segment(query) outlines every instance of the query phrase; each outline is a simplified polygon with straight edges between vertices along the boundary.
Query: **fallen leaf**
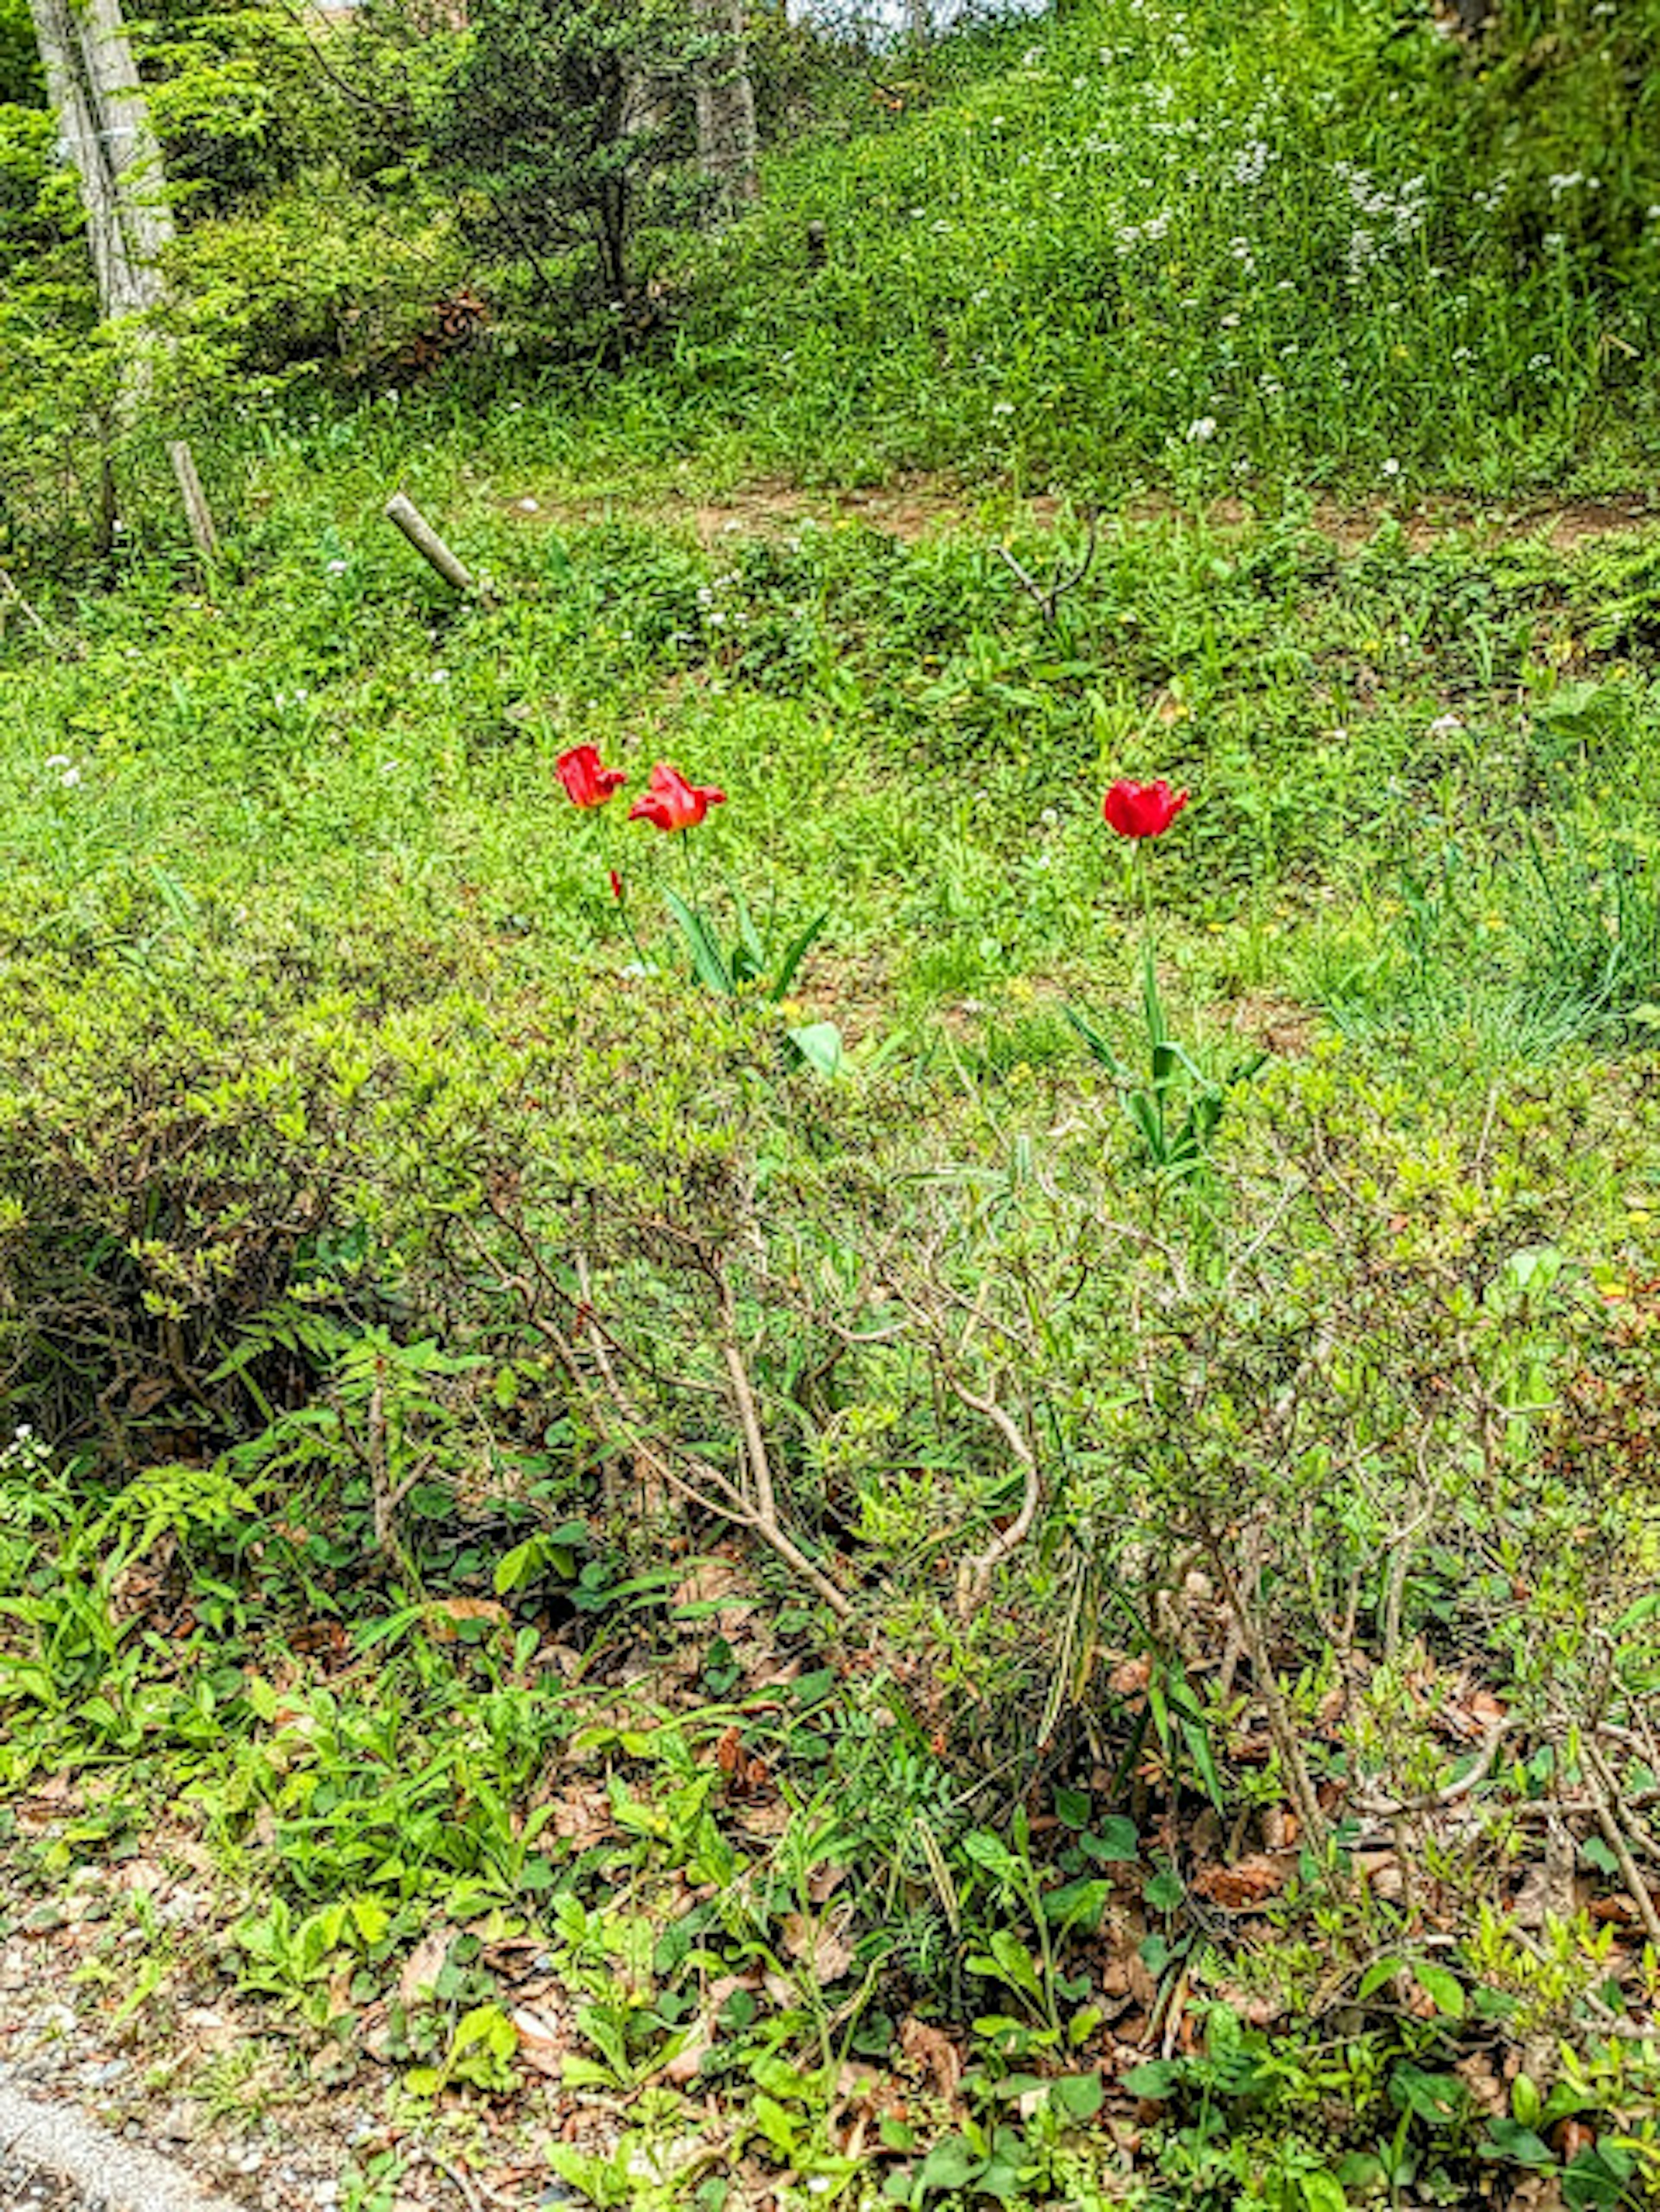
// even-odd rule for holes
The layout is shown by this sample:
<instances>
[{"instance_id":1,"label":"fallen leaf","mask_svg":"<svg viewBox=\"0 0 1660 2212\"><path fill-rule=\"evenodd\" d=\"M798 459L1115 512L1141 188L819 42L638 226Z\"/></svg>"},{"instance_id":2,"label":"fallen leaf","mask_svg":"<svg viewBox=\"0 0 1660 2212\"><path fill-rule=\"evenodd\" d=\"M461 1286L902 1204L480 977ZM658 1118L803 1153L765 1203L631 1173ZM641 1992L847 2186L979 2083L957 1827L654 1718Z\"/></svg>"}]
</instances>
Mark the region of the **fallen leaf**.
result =
<instances>
[{"instance_id":1,"label":"fallen leaf","mask_svg":"<svg viewBox=\"0 0 1660 2212\"><path fill-rule=\"evenodd\" d=\"M1566 2165L1582 2153L1595 2148L1598 2138L1596 2129L1580 2117L1569 2117L1561 2120L1552 2131L1551 2145Z\"/></svg>"},{"instance_id":2,"label":"fallen leaf","mask_svg":"<svg viewBox=\"0 0 1660 2212\"><path fill-rule=\"evenodd\" d=\"M509 2017L519 2039L516 2057L535 2072L556 2080L562 2076L562 2061L569 2048L569 2039L560 2023L526 2006L514 2008Z\"/></svg>"},{"instance_id":3,"label":"fallen leaf","mask_svg":"<svg viewBox=\"0 0 1660 2212\"><path fill-rule=\"evenodd\" d=\"M564 1791L553 1805L546 1826L554 1836L569 1839L580 1852L615 1832L610 1797L603 1785L576 1785Z\"/></svg>"},{"instance_id":4,"label":"fallen leaf","mask_svg":"<svg viewBox=\"0 0 1660 2212\"><path fill-rule=\"evenodd\" d=\"M458 1931L441 1921L423 1936L406 1959L399 1973L398 1996L406 2007L430 1996Z\"/></svg>"},{"instance_id":5,"label":"fallen leaf","mask_svg":"<svg viewBox=\"0 0 1660 2212\"><path fill-rule=\"evenodd\" d=\"M714 2038L709 2027L701 2022L693 2030L688 2040L660 2069L660 2078L675 2087L686 2087L698 2076L704 2057L713 2046Z\"/></svg>"},{"instance_id":6,"label":"fallen leaf","mask_svg":"<svg viewBox=\"0 0 1660 2212\"><path fill-rule=\"evenodd\" d=\"M511 1617L506 1606L493 1599L458 1597L429 1601L424 1610L429 1630L437 1642L454 1640L463 1623L478 1621L502 1626L508 1625Z\"/></svg>"},{"instance_id":7,"label":"fallen leaf","mask_svg":"<svg viewBox=\"0 0 1660 2212\"><path fill-rule=\"evenodd\" d=\"M1289 1859L1261 1854L1246 1857L1229 1866L1216 1866L1203 1869L1192 1879L1191 1888L1225 1911L1248 1911L1282 1889L1291 1869Z\"/></svg>"},{"instance_id":8,"label":"fallen leaf","mask_svg":"<svg viewBox=\"0 0 1660 2212\"><path fill-rule=\"evenodd\" d=\"M1510 2101L1507 2090L1497 2076L1486 2053L1477 2051L1455 2063L1452 2071L1463 2081L1477 2109L1487 2117L1507 2113Z\"/></svg>"},{"instance_id":9,"label":"fallen leaf","mask_svg":"<svg viewBox=\"0 0 1660 2212\"><path fill-rule=\"evenodd\" d=\"M962 2058L956 2047L943 2032L912 2016L907 2018L900 2028L900 2048L911 2063L931 2080L938 2094L947 2102L954 2100L962 2074Z\"/></svg>"},{"instance_id":10,"label":"fallen leaf","mask_svg":"<svg viewBox=\"0 0 1660 2212\"><path fill-rule=\"evenodd\" d=\"M699 1560L672 1593L672 1603L678 1609L696 1607L724 1634L740 1624L755 1611L757 1601L753 1583L743 1569L732 1560L718 1556Z\"/></svg>"},{"instance_id":11,"label":"fallen leaf","mask_svg":"<svg viewBox=\"0 0 1660 2212\"><path fill-rule=\"evenodd\" d=\"M788 1958L806 1966L814 1981L824 1986L841 1980L851 1968L855 1948L850 1931L851 1912L844 1910L826 1914L821 1921L802 1912L785 1915L781 1923L783 1947Z\"/></svg>"}]
</instances>

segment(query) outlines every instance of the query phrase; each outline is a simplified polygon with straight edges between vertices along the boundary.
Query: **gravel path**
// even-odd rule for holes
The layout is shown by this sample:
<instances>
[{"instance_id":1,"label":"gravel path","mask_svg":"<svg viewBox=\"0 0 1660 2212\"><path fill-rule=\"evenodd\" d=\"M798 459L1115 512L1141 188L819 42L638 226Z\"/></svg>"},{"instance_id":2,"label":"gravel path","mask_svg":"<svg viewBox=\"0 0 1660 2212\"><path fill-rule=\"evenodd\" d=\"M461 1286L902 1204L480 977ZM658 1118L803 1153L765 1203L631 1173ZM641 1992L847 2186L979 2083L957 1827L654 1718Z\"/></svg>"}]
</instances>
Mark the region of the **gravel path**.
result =
<instances>
[{"instance_id":1,"label":"gravel path","mask_svg":"<svg viewBox=\"0 0 1660 2212\"><path fill-rule=\"evenodd\" d=\"M0 2155L0 2212L87 2212L87 2199L68 2182Z\"/></svg>"}]
</instances>

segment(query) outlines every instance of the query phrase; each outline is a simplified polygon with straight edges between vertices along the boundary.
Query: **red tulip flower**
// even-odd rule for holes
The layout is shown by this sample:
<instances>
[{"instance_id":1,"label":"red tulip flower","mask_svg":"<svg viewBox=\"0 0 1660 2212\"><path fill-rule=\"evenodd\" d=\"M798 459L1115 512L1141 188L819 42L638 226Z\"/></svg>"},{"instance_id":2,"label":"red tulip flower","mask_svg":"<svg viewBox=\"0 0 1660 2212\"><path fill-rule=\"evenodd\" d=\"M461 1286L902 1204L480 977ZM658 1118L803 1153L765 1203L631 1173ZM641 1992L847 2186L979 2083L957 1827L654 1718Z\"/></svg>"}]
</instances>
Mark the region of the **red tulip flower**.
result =
<instances>
[{"instance_id":1,"label":"red tulip flower","mask_svg":"<svg viewBox=\"0 0 1660 2212\"><path fill-rule=\"evenodd\" d=\"M603 805L628 780L622 770L603 765L597 748L592 744L582 744L563 752L556 758L556 771L569 798L579 808L587 809Z\"/></svg>"},{"instance_id":2,"label":"red tulip flower","mask_svg":"<svg viewBox=\"0 0 1660 2212\"><path fill-rule=\"evenodd\" d=\"M651 769L648 793L635 800L629 810L629 819L645 819L666 832L680 831L702 823L709 805L725 803L726 793L716 788L691 785L669 763L660 762Z\"/></svg>"},{"instance_id":3,"label":"red tulip flower","mask_svg":"<svg viewBox=\"0 0 1660 2212\"><path fill-rule=\"evenodd\" d=\"M1163 836L1188 802L1189 792L1174 793L1164 779L1145 785L1122 778L1111 786L1104 796L1103 812L1108 825L1122 836L1138 840Z\"/></svg>"}]
</instances>

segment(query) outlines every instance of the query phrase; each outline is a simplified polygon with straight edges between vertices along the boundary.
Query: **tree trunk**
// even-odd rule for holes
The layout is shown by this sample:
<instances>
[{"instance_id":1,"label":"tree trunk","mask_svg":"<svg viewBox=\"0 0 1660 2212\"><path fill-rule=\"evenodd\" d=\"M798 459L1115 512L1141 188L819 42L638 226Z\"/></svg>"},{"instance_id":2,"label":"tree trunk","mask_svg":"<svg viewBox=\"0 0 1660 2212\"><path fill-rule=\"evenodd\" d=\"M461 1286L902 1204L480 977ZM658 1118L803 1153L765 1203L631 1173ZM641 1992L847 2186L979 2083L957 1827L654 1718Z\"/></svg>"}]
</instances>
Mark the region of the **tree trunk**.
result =
<instances>
[{"instance_id":1,"label":"tree trunk","mask_svg":"<svg viewBox=\"0 0 1660 2212\"><path fill-rule=\"evenodd\" d=\"M756 197L758 189L756 109L745 30L745 0L696 0L700 26L716 47L698 73L696 91L697 143L701 172L714 191L719 215L727 218Z\"/></svg>"},{"instance_id":2,"label":"tree trunk","mask_svg":"<svg viewBox=\"0 0 1660 2212\"><path fill-rule=\"evenodd\" d=\"M29 0L52 105L57 112L68 152L79 177L102 315L106 321L147 313L161 304L164 291L160 258L174 234L161 155L118 0ZM167 449L197 550L206 559L217 550L212 520L187 443L173 440ZM123 393L124 413L144 398L149 380L141 367L128 376Z\"/></svg>"}]
</instances>

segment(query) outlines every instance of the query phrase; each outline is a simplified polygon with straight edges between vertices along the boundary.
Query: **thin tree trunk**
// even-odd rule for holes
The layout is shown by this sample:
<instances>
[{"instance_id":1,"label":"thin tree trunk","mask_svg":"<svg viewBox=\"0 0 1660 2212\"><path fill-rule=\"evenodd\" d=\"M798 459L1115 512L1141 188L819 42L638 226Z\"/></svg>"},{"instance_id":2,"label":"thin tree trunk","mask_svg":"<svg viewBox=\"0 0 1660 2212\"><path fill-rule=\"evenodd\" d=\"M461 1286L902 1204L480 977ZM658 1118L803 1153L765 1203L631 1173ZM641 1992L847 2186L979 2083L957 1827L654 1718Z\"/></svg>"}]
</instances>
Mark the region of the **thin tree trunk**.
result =
<instances>
[{"instance_id":1,"label":"thin tree trunk","mask_svg":"<svg viewBox=\"0 0 1660 2212\"><path fill-rule=\"evenodd\" d=\"M744 0L696 0L701 28L717 45L699 73L696 88L697 142L700 169L715 192L719 214L726 218L755 198L758 190L757 118L745 35Z\"/></svg>"},{"instance_id":2,"label":"thin tree trunk","mask_svg":"<svg viewBox=\"0 0 1660 2212\"><path fill-rule=\"evenodd\" d=\"M161 155L118 0L29 0L51 101L81 185L102 315L106 321L149 313L161 304L165 294L161 258L174 235ZM197 550L206 560L217 550L212 519L188 443L170 440L168 453ZM149 375L141 363L127 375L122 395L124 415L148 395Z\"/></svg>"}]
</instances>

